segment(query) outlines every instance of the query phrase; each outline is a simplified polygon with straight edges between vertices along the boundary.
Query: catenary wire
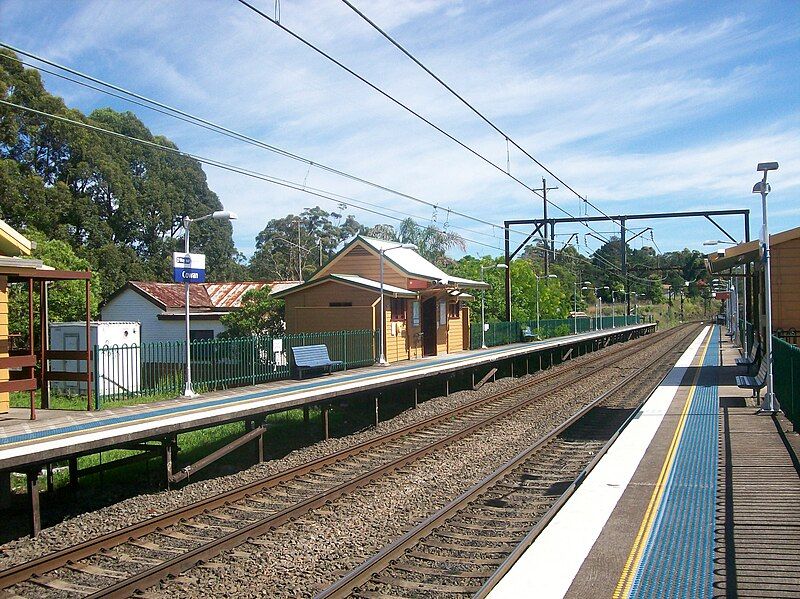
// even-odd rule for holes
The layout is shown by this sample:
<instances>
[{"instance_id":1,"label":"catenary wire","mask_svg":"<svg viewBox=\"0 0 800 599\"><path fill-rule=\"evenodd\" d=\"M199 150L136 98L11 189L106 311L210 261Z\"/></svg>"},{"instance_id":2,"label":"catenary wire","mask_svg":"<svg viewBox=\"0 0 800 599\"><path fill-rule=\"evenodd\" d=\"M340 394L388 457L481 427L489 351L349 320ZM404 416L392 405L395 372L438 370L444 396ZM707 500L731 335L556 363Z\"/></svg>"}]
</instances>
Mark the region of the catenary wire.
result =
<instances>
[{"instance_id":1,"label":"catenary wire","mask_svg":"<svg viewBox=\"0 0 800 599\"><path fill-rule=\"evenodd\" d=\"M374 22L348 0L340 0L401 52L422 69L495 131L505 139L507 144L509 143L522 153L571 192L579 199L591 206L601 214L613 222L623 227L622 223L612 218L606 213L593 203L589 201L587 196L583 196L579 193L518 143L506 132L501 129L460 94L425 65L396 40Z\"/></svg>"},{"instance_id":2,"label":"catenary wire","mask_svg":"<svg viewBox=\"0 0 800 599\"><path fill-rule=\"evenodd\" d=\"M42 111L10 102L0 99L0 103L11 108L37 114L41 116L131 142L151 147L174 154L190 158L204 164L257 179L334 202L342 203L342 196L335 194L329 194L323 190L317 190L301 184L191 153L151 141L138 138L106 129L98 126ZM345 202L366 212L401 222L403 219L360 205L363 201L350 199ZM620 267L598 255L594 257L611 268L621 272ZM495 250L501 250L497 246L493 246L467 238L462 238L466 241ZM654 281L650 279L644 279L628 274L624 278L650 284ZM544 252L548 250L533 245L534 251ZM591 265L591 260L580 255L580 259ZM569 245L562 242L555 241L565 247Z\"/></svg>"}]
</instances>

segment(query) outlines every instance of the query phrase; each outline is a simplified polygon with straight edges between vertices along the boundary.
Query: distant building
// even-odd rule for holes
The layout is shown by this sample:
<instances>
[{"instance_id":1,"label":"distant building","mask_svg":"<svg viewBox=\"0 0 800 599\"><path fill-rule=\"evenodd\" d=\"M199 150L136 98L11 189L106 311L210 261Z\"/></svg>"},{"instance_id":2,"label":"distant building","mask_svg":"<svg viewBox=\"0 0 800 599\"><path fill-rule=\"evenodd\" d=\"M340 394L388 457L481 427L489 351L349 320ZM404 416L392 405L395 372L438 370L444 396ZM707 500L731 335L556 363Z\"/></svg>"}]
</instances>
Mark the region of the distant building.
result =
<instances>
[{"instance_id":1,"label":"distant building","mask_svg":"<svg viewBox=\"0 0 800 599\"><path fill-rule=\"evenodd\" d=\"M318 332L369 329L377 331L380 327L380 251L384 250L385 354L388 361L452 353L468 349L470 335L469 312L462 300L472 297L463 290L489 287L485 283L448 275L412 249L392 247L399 244L357 235L328 263L303 284L273 294L277 298L284 298L286 305L286 325L288 333Z\"/></svg>"},{"instance_id":2,"label":"distant building","mask_svg":"<svg viewBox=\"0 0 800 599\"><path fill-rule=\"evenodd\" d=\"M185 296L184 285L179 283L167 283L131 281L111 295L101 308L101 319L105 321L135 321L141 324L140 335L142 343L180 341L184 340ZM190 287L190 339L195 340L212 340L226 330L219 318L240 308L242 298L248 291L259 290L269 286L272 293L285 290L300 283L291 281L269 282L194 283Z\"/></svg>"}]
</instances>

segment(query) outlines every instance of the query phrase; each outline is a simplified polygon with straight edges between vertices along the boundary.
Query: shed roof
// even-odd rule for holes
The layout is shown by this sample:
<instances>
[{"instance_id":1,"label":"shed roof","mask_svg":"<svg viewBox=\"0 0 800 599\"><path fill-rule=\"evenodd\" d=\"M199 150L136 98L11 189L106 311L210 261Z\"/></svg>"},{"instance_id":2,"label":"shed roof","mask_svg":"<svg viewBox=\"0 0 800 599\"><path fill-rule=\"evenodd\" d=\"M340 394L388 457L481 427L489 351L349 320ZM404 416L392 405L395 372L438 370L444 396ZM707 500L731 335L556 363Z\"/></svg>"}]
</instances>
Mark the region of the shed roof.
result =
<instances>
[{"instance_id":1,"label":"shed roof","mask_svg":"<svg viewBox=\"0 0 800 599\"><path fill-rule=\"evenodd\" d=\"M714 252L706 256L707 269L712 273L718 273L740 265L759 261L762 256L761 244L758 239L748 242L728 247L723 251ZM770 245L774 247L792 240L800 238L800 227L791 229L770 235Z\"/></svg>"},{"instance_id":2,"label":"shed roof","mask_svg":"<svg viewBox=\"0 0 800 599\"><path fill-rule=\"evenodd\" d=\"M190 295L189 301L191 310L202 311L229 311L240 307L243 296L249 291L262 289L268 286L273 293L276 289L286 289L299 284L293 281L280 281L268 282L246 281L244 282L216 283L204 283L189 285ZM132 289L165 311L172 311L185 308L185 289L183 283L172 283L132 281L112 295L108 301L126 289Z\"/></svg>"}]
</instances>

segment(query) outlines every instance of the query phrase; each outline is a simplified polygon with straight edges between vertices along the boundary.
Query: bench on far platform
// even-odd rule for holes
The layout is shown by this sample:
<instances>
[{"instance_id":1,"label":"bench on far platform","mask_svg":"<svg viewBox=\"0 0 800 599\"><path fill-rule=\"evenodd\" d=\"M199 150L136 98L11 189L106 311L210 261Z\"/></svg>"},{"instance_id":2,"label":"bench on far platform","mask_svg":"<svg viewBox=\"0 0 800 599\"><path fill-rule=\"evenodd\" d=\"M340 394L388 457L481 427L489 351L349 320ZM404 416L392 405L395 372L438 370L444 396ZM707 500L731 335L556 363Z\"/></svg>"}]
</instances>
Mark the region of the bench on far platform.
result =
<instances>
[{"instance_id":1,"label":"bench on far platform","mask_svg":"<svg viewBox=\"0 0 800 599\"><path fill-rule=\"evenodd\" d=\"M293 346L292 351L294 365L297 370L298 378L302 380L304 371L320 369L330 374L335 366L341 366L344 362L331 360L329 356L327 345Z\"/></svg>"}]
</instances>

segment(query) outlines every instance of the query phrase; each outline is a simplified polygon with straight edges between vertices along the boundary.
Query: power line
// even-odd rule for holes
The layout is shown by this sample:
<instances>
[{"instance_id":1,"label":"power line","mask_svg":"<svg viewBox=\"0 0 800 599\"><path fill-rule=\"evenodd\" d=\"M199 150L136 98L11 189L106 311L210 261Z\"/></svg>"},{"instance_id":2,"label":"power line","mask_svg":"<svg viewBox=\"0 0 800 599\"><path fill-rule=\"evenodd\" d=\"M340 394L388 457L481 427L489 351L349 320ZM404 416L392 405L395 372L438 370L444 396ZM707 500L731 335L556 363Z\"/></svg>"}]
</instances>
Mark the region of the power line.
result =
<instances>
[{"instance_id":1,"label":"power line","mask_svg":"<svg viewBox=\"0 0 800 599\"><path fill-rule=\"evenodd\" d=\"M0 56L43 71L74 83L154 111L205 129L264 149L290 159L302 162L310 166L424 205L432 208L445 210L454 215L482 224L498 228L502 226L420 198L327 165L270 144L145 96L34 54L7 44L0 42L0 46L90 81L120 93L114 93L109 91L23 61L0 53ZM463 229L477 234L491 237L491 235L472 229ZM118 94L130 95L134 100Z\"/></svg>"},{"instance_id":2,"label":"power line","mask_svg":"<svg viewBox=\"0 0 800 599\"><path fill-rule=\"evenodd\" d=\"M625 226L613 219L596 205L589 201L587 197L580 194L519 144L507 133L502 130L461 95L432 71L396 40L381 28L348 0L341 1L387 40L441 85L482 120L505 139L507 144L510 143L532 161L585 203L591 206L600 213L619 225Z\"/></svg>"},{"instance_id":3,"label":"power line","mask_svg":"<svg viewBox=\"0 0 800 599\"><path fill-rule=\"evenodd\" d=\"M271 23L363 83L390 101L437 131L504 175L508 177L547 202L556 209L569 217L576 218L571 213L552 201L546 199L536 190L517 177L508 172L500 165L488 158L421 114L393 96L320 48L254 6L246 0L236 0L241 4ZM593 230L588 224L583 223L588 229Z\"/></svg>"},{"instance_id":4,"label":"power line","mask_svg":"<svg viewBox=\"0 0 800 599\"><path fill-rule=\"evenodd\" d=\"M0 99L0 104L15 109L39 115L54 120L134 143L192 159L204 164L281 186L334 202L341 203L344 196L305 186L299 183L283 179L209 158L151 141L138 138L106 129L98 126L42 111L10 102ZM371 208L364 207L362 200L348 199L347 203L369 213L400 222L405 220ZM500 248L470 239L462 238L469 242L499 251ZM610 267L621 272L621 268L600 256L595 257ZM640 279L629 274L625 277L632 280L637 279L643 282L650 283L650 279ZM579 254L579 258L588 264L593 264L590 260ZM547 251L533 245L535 251ZM556 241L564 246L569 245Z\"/></svg>"},{"instance_id":5,"label":"power line","mask_svg":"<svg viewBox=\"0 0 800 599\"><path fill-rule=\"evenodd\" d=\"M151 141L145 140L65 117L49 113L3 100L0 100L0 104L39 115L48 118L142 145L151 147L195 160L203 164L244 175L280 186L288 188L331 201L338 204L345 203L372 214L400 222L405 219L364 206L376 206L371 203L315 188L299 183L241 167L174 148ZM462 237L465 241L500 251L499 247L490 245L473 239ZM412 219L419 217L393 210Z\"/></svg>"}]
</instances>

